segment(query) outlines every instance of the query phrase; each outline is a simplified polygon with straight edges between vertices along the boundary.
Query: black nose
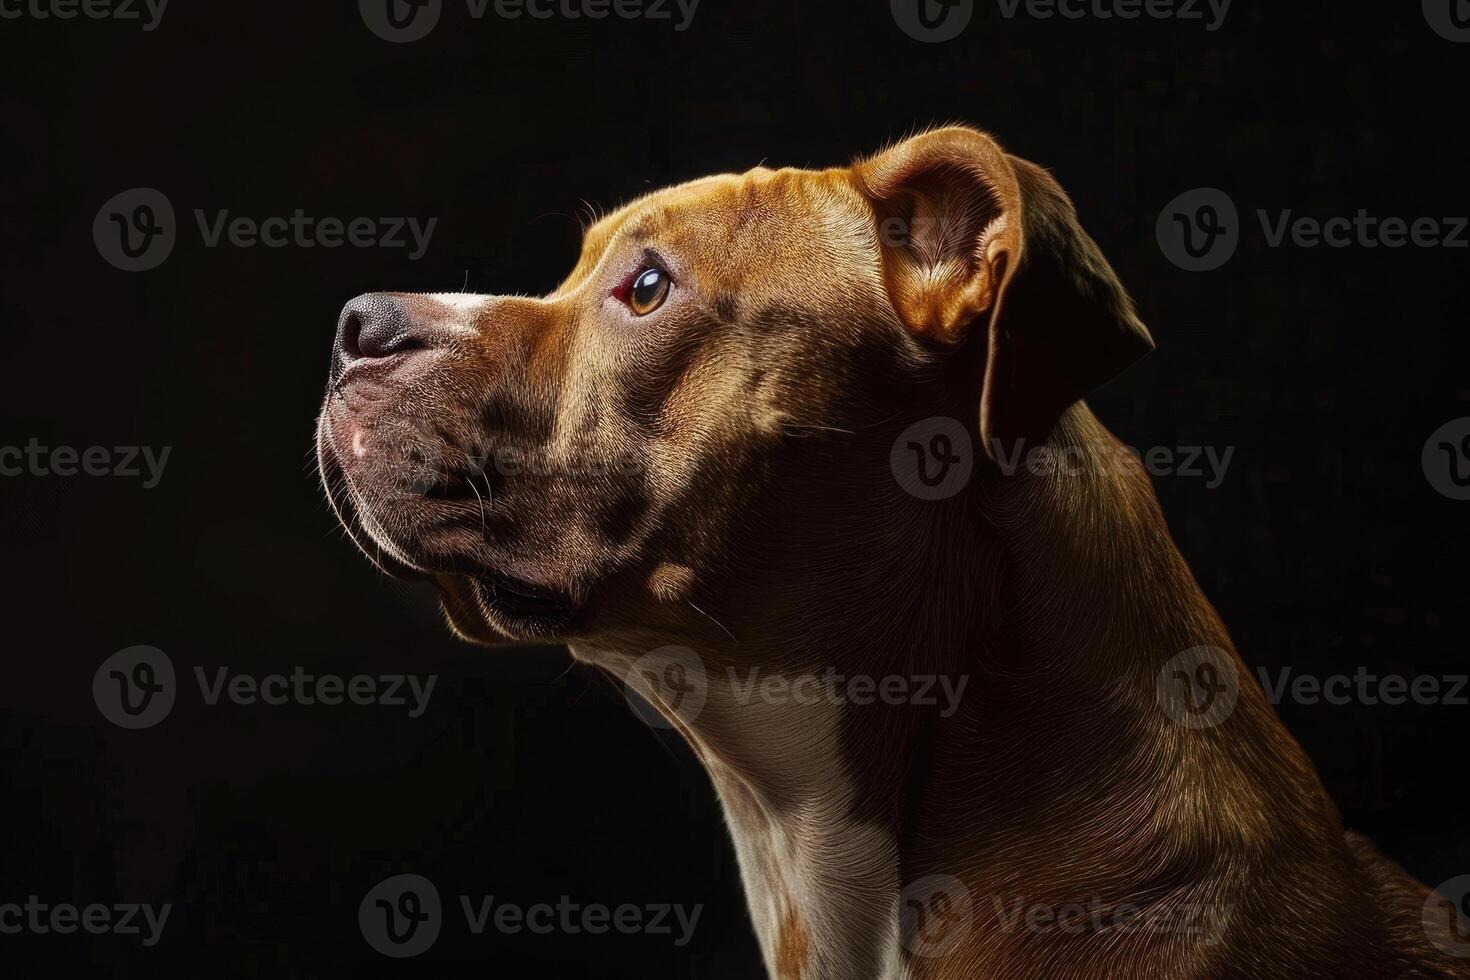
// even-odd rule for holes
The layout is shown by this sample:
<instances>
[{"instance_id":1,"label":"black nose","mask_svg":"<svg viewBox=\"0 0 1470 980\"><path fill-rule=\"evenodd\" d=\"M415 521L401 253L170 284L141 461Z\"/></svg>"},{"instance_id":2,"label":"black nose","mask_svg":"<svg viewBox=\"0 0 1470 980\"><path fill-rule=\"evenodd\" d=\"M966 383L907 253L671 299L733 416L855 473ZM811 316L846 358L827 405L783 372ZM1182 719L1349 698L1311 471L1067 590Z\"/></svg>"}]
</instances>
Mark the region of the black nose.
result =
<instances>
[{"instance_id":1,"label":"black nose","mask_svg":"<svg viewBox=\"0 0 1470 980\"><path fill-rule=\"evenodd\" d=\"M424 343L415 335L413 320L393 295L382 293L370 293L356 297L346 304L339 318L329 380L334 385L349 365L359 360L384 358L396 353L421 347Z\"/></svg>"}]
</instances>

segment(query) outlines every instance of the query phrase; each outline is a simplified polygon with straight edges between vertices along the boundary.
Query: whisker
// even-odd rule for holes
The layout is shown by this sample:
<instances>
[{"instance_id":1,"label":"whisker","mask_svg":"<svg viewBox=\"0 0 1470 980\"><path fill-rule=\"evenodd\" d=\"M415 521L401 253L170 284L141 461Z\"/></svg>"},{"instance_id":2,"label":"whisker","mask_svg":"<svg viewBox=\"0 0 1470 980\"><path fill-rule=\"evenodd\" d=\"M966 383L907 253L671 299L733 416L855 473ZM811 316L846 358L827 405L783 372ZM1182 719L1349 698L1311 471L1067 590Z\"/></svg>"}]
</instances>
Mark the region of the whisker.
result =
<instances>
[{"instance_id":1,"label":"whisker","mask_svg":"<svg viewBox=\"0 0 1470 980\"><path fill-rule=\"evenodd\" d=\"M719 621L692 601L686 599L687 604L713 623L733 642L737 644L739 643L738 639Z\"/></svg>"}]
</instances>

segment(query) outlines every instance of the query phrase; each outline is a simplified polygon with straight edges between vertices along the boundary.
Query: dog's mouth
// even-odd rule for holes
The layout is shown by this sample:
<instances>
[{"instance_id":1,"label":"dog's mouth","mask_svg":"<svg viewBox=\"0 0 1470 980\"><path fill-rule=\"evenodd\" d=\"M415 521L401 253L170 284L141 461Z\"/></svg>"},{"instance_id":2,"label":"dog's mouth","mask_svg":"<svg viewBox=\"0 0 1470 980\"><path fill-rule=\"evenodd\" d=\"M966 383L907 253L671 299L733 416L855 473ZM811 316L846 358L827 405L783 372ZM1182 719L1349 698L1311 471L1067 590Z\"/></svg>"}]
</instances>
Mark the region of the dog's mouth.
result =
<instances>
[{"instance_id":1,"label":"dog's mouth","mask_svg":"<svg viewBox=\"0 0 1470 980\"><path fill-rule=\"evenodd\" d=\"M473 577L478 602L495 620L518 627L517 632L539 634L548 633L567 625L577 607L571 596L561 591L541 587L502 572L486 568Z\"/></svg>"},{"instance_id":2,"label":"dog's mouth","mask_svg":"<svg viewBox=\"0 0 1470 980\"><path fill-rule=\"evenodd\" d=\"M464 589L454 589L458 602L448 603L450 615L472 613L471 618L513 638L551 638L570 628L581 605L570 591L532 582L503 569L486 554L486 541L478 530L471 532L462 520L446 519L436 538L453 540L456 547L410 548L398 543L378 527L371 512L363 513L330 435L324 428L319 441L319 465L328 500L350 539L379 570L393 578L409 581L434 581L447 591L447 578L466 584L475 609L464 610ZM412 494L400 490L397 505L423 514L427 525L438 524L435 513L469 510L482 501L488 487L476 489L474 473L441 473L417 486ZM463 632L473 632L460 622Z\"/></svg>"}]
</instances>

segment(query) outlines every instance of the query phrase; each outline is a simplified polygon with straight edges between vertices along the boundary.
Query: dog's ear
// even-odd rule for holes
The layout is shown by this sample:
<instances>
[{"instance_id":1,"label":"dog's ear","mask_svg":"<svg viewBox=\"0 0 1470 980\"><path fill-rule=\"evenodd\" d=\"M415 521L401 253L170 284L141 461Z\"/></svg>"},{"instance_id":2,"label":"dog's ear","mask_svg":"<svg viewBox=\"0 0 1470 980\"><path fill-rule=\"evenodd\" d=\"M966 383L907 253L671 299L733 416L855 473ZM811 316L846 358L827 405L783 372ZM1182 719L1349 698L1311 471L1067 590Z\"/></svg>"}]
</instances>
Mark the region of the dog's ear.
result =
<instances>
[{"instance_id":1,"label":"dog's ear","mask_svg":"<svg viewBox=\"0 0 1470 980\"><path fill-rule=\"evenodd\" d=\"M980 412L980 432L987 454L1024 440L1029 444L1043 442L1064 410L1154 347L1124 288L1094 242L1080 226L1072 204L1055 180L1038 166L1004 153L990 137L969 128L951 127L916 136L852 168L853 180L875 210L885 286L898 315L912 331L942 345L983 342L988 345ZM984 328L984 340L969 335Z\"/></svg>"}]
</instances>

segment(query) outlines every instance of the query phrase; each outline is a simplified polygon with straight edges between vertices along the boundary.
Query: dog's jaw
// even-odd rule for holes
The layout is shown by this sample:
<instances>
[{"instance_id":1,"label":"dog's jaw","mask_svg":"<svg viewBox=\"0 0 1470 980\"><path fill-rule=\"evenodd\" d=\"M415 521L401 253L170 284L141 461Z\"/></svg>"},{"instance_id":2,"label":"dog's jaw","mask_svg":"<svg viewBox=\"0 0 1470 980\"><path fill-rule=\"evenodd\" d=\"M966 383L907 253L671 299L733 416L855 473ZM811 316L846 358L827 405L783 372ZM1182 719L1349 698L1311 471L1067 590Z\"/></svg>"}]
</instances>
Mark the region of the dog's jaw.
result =
<instances>
[{"instance_id":1,"label":"dog's jaw","mask_svg":"<svg viewBox=\"0 0 1470 980\"><path fill-rule=\"evenodd\" d=\"M381 440L373 437L363 425L339 416L338 392L330 392L317 422L317 454L320 478L328 501L351 541L383 573L402 580L436 582L440 589L442 606L449 626L459 637L485 646L509 642L551 643L562 641L576 628L582 607L582 591L538 585L488 563L479 535L460 531L461 549L425 557L413 542L413 532L390 533L383 524L382 511L420 516L428 505L419 495L400 486L400 477L379 488L376 505L369 505L350 471L357 466L387 465L370 457L384 451Z\"/></svg>"}]
</instances>

